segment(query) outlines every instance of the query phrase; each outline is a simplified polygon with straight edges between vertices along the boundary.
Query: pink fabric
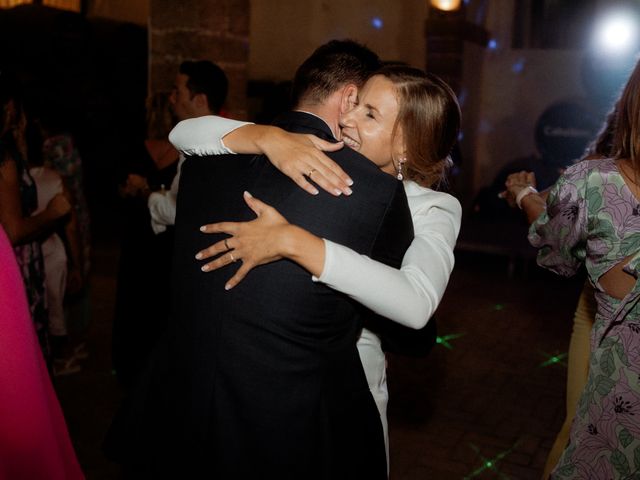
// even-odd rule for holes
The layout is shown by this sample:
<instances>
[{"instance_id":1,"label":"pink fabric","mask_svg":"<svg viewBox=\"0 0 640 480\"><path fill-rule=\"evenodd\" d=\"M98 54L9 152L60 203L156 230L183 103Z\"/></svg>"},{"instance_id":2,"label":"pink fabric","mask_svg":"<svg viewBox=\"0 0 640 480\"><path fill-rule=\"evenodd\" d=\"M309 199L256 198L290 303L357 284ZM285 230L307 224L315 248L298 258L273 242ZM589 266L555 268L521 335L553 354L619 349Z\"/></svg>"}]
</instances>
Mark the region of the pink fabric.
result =
<instances>
[{"instance_id":1,"label":"pink fabric","mask_svg":"<svg viewBox=\"0 0 640 480\"><path fill-rule=\"evenodd\" d=\"M62 412L51 383L38 343L29 313L24 287L13 252L4 231L0 227L0 480L17 480L45 479L52 480L75 480L84 478L70 441Z\"/></svg>"}]
</instances>

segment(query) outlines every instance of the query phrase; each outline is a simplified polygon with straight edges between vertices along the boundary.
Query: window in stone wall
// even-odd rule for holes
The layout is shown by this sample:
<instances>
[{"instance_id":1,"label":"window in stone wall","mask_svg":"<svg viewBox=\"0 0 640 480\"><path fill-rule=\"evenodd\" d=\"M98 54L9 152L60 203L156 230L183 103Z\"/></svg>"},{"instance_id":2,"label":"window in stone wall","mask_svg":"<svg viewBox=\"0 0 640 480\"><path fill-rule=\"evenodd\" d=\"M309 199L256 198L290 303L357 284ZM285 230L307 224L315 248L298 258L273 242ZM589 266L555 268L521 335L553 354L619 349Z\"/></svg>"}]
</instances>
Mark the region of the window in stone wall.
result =
<instances>
[{"instance_id":1,"label":"window in stone wall","mask_svg":"<svg viewBox=\"0 0 640 480\"><path fill-rule=\"evenodd\" d=\"M512 48L553 49L580 49L584 48L593 24L598 5L598 0L515 0L512 44Z\"/></svg>"},{"instance_id":2,"label":"window in stone wall","mask_svg":"<svg viewBox=\"0 0 640 480\"><path fill-rule=\"evenodd\" d=\"M77 12L81 12L81 0L43 0L39 1L29 0L0 0L0 8L11 8L20 5L24 4L28 4L39 3L43 5L60 9L73 11Z\"/></svg>"}]
</instances>

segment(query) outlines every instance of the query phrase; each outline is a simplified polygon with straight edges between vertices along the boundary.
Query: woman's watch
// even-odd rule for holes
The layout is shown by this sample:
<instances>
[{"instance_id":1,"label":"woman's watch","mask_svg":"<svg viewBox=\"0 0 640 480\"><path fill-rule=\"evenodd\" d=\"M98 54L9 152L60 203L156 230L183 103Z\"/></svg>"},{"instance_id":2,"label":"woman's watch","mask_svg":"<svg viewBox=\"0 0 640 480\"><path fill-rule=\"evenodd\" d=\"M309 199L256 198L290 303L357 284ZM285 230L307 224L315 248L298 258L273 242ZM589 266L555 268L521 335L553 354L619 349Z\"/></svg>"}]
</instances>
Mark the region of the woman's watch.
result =
<instances>
[{"instance_id":1,"label":"woman's watch","mask_svg":"<svg viewBox=\"0 0 640 480\"><path fill-rule=\"evenodd\" d=\"M521 203L524 198L525 197L530 194L537 194L538 192L535 188L530 185L527 185L526 187L521 190L520 191L517 195L515 199L515 201L519 209L523 208Z\"/></svg>"}]
</instances>

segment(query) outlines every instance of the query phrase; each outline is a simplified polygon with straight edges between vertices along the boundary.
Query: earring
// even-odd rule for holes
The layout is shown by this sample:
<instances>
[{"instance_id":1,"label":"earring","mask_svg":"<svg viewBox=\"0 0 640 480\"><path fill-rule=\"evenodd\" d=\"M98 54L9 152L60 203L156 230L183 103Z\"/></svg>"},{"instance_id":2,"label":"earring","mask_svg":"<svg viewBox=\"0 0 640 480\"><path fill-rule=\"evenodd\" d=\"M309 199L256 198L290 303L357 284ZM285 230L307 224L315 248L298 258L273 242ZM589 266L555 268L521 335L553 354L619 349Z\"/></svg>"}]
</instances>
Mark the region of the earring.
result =
<instances>
[{"instance_id":1,"label":"earring","mask_svg":"<svg viewBox=\"0 0 640 480\"><path fill-rule=\"evenodd\" d=\"M403 165L406 161L406 158L401 158L398 163L397 170L397 177L396 175L397 180L402 181L404 178L403 171L402 173Z\"/></svg>"}]
</instances>

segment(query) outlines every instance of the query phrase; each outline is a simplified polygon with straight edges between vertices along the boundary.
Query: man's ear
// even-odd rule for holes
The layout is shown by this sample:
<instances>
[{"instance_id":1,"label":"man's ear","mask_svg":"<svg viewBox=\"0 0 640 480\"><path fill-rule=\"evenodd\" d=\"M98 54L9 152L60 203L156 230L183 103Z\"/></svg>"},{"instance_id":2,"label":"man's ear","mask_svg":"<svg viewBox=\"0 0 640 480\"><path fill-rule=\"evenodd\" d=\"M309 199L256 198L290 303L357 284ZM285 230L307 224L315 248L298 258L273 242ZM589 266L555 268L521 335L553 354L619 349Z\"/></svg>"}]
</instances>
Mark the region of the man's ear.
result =
<instances>
[{"instance_id":1,"label":"man's ear","mask_svg":"<svg viewBox=\"0 0 640 480\"><path fill-rule=\"evenodd\" d=\"M358 87L354 84L347 84L343 89L340 107L343 114L348 112L353 109L357 101L358 91Z\"/></svg>"},{"instance_id":2,"label":"man's ear","mask_svg":"<svg viewBox=\"0 0 640 480\"><path fill-rule=\"evenodd\" d=\"M198 108L205 108L208 106L208 102L207 97L204 93L199 93L195 95L194 94L193 100L195 104Z\"/></svg>"}]
</instances>

